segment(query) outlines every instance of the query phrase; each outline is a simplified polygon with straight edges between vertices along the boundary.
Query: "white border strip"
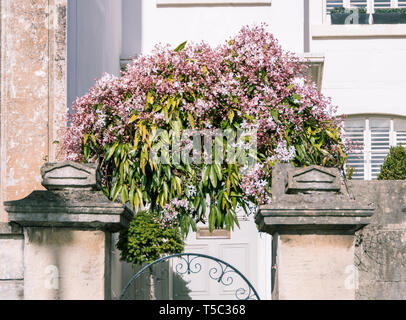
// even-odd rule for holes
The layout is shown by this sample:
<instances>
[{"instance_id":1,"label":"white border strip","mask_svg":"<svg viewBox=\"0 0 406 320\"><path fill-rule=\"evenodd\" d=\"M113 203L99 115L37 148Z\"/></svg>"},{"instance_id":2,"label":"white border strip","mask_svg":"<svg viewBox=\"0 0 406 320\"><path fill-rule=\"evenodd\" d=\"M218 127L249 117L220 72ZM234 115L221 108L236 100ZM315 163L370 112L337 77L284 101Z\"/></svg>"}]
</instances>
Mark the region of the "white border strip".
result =
<instances>
[{"instance_id":1,"label":"white border strip","mask_svg":"<svg viewBox=\"0 0 406 320\"><path fill-rule=\"evenodd\" d=\"M393 24L383 25L378 24L376 25L313 25L311 28L311 34L313 39L322 38L341 38L364 37L406 37L406 24Z\"/></svg>"},{"instance_id":2,"label":"white border strip","mask_svg":"<svg viewBox=\"0 0 406 320\"><path fill-rule=\"evenodd\" d=\"M158 6L162 6L167 5L165 6L187 5L228 5L232 4L239 5L271 5L272 1L273 0L156 0L156 5Z\"/></svg>"}]
</instances>

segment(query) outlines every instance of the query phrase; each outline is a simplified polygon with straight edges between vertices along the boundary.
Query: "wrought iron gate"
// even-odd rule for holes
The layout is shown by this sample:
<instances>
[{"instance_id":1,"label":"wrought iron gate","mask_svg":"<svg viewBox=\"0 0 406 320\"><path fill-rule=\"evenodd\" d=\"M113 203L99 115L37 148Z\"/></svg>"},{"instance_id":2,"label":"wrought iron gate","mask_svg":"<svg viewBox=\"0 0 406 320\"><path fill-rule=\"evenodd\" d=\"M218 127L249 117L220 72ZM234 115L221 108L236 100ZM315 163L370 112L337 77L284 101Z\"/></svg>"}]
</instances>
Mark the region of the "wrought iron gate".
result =
<instances>
[{"instance_id":1,"label":"wrought iron gate","mask_svg":"<svg viewBox=\"0 0 406 320\"><path fill-rule=\"evenodd\" d=\"M214 265L208 269L208 277L219 284L231 288L234 283L236 278L239 278L239 283L242 280L243 285L239 285L234 289L233 287L235 298L239 300L260 300L258 293L248 279L238 270L227 262L208 255L193 253L183 253L167 256L159 259L147 265L134 275L124 289L119 298L121 300L128 300L132 298L129 295L130 289L141 276L152 270L153 267L175 259L179 260L173 267L173 272L180 276L200 273L203 270L202 265L199 259L207 259L214 263Z\"/></svg>"}]
</instances>

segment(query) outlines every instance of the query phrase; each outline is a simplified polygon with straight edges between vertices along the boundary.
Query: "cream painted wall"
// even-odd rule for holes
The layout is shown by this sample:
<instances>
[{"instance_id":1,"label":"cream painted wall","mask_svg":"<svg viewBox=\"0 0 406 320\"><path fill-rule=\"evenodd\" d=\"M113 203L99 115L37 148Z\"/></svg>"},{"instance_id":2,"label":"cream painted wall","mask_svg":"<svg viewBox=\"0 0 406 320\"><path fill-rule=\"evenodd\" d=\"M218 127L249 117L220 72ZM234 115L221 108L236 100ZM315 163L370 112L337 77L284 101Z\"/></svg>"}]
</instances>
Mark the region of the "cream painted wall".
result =
<instances>
[{"instance_id":1,"label":"cream painted wall","mask_svg":"<svg viewBox=\"0 0 406 320\"><path fill-rule=\"evenodd\" d=\"M404 102L403 94L406 90L406 25L328 25L324 24L323 7L323 0L310 0L311 43L310 48L311 52L324 55L325 59L322 90L325 95L331 97L334 104L338 106L338 112L342 114L375 113L402 115L406 115L406 102Z\"/></svg>"},{"instance_id":2,"label":"cream painted wall","mask_svg":"<svg viewBox=\"0 0 406 320\"><path fill-rule=\"evenodd\" d=\"M134 55L135 51L150 52L157 43L169 43L175 46L186 40L196 42L203 40L212 45L220 44L234 34L244 25L259 24L265 21L269 26L269 30L274 33L286 50L298 52L303 52L303 0L273 0L271 5L262 4L256 5L199 5L195 4L185 5L157 6L156 0L124 0L123 5L124 18L123 25L123 32L125 41L123 41L123 58ZM134 30L135 25L141 26L141 34L138 34L139 30ZM140 18L136 9L142 9ZM135 20L141 18L141 23ZM135 42L141 41L141 45Z\"/></svg>"},{"instance_id":3,"label":"cream painted wall","mask_svg":"<svg viewBox=\"0 0 406 320\"><path fill-rule=\"evenodd\" d=\"M69 0L68 7L68 106L79 96L85 94L90 87L94 84L94 79L102 76L104 72L119 75L120 71L121 37L121 15L122 13L121 0Z\"/></svg>"},{"instance_id":4,"label":"cream painted wall","mask_svg":"<svg viewBox=\"0 0 406 320\"><path fill-rule=\"evenodd\" d=\"M405 37L397 38L384 37L360 38L328 38L313 40L312 49L317 52L324 52L325 58L323 89L323 93L333 98L333 104L339 105L339 112L345 114L368 113L381 113L406 115L406 103L403 95L406 90L406 33Z\"/></svg>"}]
</instances>

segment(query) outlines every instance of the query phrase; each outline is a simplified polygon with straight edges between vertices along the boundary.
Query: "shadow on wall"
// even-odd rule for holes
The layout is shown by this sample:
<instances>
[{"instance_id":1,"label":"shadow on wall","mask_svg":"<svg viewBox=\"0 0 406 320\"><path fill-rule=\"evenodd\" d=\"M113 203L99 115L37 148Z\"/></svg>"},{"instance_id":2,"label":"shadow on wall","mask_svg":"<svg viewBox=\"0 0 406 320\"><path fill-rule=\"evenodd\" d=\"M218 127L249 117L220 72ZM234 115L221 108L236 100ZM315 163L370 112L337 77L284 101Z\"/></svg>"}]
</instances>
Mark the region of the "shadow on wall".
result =
<instances>
[{"instance_id":1,"label":"shadow on wall","mask_svg":"<svg viewBox=\"0 0 406 320\"><path fill-rule=\"evenodd\" d=\"M122 0L122 44L121 61L125 63L129 61L139 55L142 51L142 0Z\"/></svg>"},{"instance_id":2,"label":"shadow on wall","mask_svg":"<svg viewBox=\"0 0 406 320\"><path fill-rule=\"evenodd\" d=\"M100 78L106 72L116 76L120 76L121 61L125 62L138 55L141 51L141 32L142 0L88 0L84 1L74 0L68 0L67 42L67 104L72 112L72 103L76 98L85 94L94 84L96 78Z\"/></svg>"},{"instance_id":3,"label":"shadow on wall","mask_svg":"<svg viewBox=\"0 0 406 320\"><path fill-rule=\"evenodd\" d=\"M170 265L170 261L164 261L152 267L153 280L154 286L153 290L156 300L192 300L189 294L191 291L188 287L188 283L176 272L174 272ZM124 300L150 300L151 286L150 277L150 273L147 269L131 286L126 293ZM134 275L138 273L144 265L140 266L133 267Z\"/></svg>"}]
</instances>

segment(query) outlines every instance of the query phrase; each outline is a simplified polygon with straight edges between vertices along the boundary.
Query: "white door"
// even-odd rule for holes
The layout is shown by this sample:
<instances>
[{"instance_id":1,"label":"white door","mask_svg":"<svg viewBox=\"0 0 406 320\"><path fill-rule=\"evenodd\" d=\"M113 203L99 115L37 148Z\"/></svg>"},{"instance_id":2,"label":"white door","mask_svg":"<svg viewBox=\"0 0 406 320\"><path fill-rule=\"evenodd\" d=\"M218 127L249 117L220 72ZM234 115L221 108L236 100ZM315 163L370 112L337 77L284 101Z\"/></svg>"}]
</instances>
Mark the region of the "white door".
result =
<instances>
[{"instance_id":1,"label":"white door","mask_svg":"<svg viewBox=\"0 0 406 320\"><path fill-rule=\"evenodd\" d=\"M258 293L261 299L271 299L271 236L258 232L253 216L239 218L240 228L236 227L234 231L218 230L210 234L206 225L202 224L198 225L199 229L197 233L192 232L187 238L185 252L209 255L222 260L228 263L240 271L251 283ZM221 265L211 260L202 258L197 258L190 263L191 274L182 274L185 270L180 260L173 260L171 264L173 269L171 282L173 290L170 294L172 299L225 300L236 300L236 289L249 289L244 281L236 274L232 272L225 272L222 282L216 281L222 273ZM248 292L238 291L241 299Z\"/></svg>"}]
</instances>

